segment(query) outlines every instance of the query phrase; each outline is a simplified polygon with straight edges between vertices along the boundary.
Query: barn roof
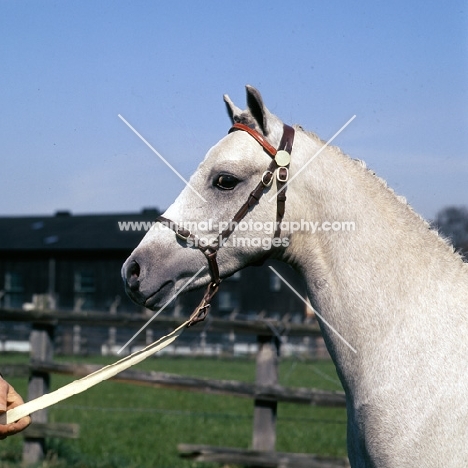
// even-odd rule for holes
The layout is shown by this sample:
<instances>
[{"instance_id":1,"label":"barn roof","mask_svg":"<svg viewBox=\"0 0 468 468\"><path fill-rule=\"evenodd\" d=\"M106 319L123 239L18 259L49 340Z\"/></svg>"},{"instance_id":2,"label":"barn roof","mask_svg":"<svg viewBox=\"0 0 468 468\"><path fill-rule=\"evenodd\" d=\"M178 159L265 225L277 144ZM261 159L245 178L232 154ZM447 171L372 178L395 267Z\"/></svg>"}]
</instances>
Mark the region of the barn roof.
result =
<instances>
[{"instance_id":1,"label":"barn roof","mask_svg":"<svg viewBox=\"0 0 468 468\"><path fill-rule=\"evenodd\" d=\"M139 221L152 222L161 213L156 209L145 209L138 213L104 214L75 215L62 211L50 216L0 217L0 251L23 251L27 252L38 251L83 250L131 250L136 247L146 232L144 229L139 231L130 229L126 231L119 228L119 222L131 221Z\"/></svg>"}]
</instances>

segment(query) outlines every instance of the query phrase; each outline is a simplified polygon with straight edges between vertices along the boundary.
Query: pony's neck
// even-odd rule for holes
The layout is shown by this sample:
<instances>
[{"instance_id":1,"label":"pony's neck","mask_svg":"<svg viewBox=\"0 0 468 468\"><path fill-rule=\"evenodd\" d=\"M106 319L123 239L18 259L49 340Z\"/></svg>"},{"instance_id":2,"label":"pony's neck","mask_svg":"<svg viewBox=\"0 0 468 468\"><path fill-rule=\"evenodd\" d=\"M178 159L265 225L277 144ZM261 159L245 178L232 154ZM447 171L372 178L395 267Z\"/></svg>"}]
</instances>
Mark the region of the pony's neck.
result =
<instances>
[{"instance_id":1,"label":"pony's neck","mask_svg":"<svg viewBox=\"0 0 468 468\"><path fill-rule=\"evenodd\" d=\"M466 278L466 266L447 244L412 209L361 163L353 160L334 148L328 148L310 164L289 188L286 214L288 220L319 222L316 233L302 231L292 234L285 257L305 278L312 304L319 314L330 323L347 342L365 355L370 346L378 340L386 340L393 329L396 320L410 323L423 307L425 314L434 314L438 304L432 304L432 311L427 311L428 305L425 300L442 274L448 274L452 279L459 274ZM296 169L306 162L320 148L321 142L298 131L296 158ZM321 325L331 354L339 361L353 352L328 326ZM324 231L324 223L333 223L334 229ZM341 230L335 230L340 222L350 222Z\"/></svg>"}]
</instances>

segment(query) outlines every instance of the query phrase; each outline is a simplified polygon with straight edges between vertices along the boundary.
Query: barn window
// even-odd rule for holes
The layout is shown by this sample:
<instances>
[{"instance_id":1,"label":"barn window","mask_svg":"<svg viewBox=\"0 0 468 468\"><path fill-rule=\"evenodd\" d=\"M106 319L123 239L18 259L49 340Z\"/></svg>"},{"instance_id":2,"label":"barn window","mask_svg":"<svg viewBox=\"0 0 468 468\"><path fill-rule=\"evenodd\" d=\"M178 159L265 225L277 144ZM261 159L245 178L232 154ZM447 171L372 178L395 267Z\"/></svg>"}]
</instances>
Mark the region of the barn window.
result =
<instances>
[{"instance_id":1,"label":"barn window","mask_svg":"<svg viewBox=\"0 0 468 468\"><path fill-rule=\"evenodd\" d=\"M74 281L74 305L75 309L80 310L92 309L95 305L95 294L96 290L95 281L95 277L94 272L90 271L79 271L75 272Z\"/></svg>"},{"instance_id":2,"label":"barn window","mask_svg":"<svg viewBox=\"0 0 468 468\"><path fill-rule=\"evenodd\" d=\"M270 275L270 290L274 292L276 292L280 291L281 287L281 279L273 272L271 272Z\"/></svg>"},{"instance_id":3,"label":"barn window","mask_svg":"<svg viewBox=\"0 0 468 468\"><path fill-rule=\"evenodd\" d=\"M218 294L218 304L219 310L224 312L231 311L239 306L239 302L237 294L231 291L220 291Z\"/></svg>"},{"instance_id":4,"label":"barn window","mask_svg":"<svg viewBox=\"0 0 468 468\"><path fill-rule=\"evenodd\" d=\"M24 285L23 274L16 272L8 272L5 274L4 289L5 294L4 301L5 307L16 308L21 308L24 301Z\"/></svg>"}]
</instances>

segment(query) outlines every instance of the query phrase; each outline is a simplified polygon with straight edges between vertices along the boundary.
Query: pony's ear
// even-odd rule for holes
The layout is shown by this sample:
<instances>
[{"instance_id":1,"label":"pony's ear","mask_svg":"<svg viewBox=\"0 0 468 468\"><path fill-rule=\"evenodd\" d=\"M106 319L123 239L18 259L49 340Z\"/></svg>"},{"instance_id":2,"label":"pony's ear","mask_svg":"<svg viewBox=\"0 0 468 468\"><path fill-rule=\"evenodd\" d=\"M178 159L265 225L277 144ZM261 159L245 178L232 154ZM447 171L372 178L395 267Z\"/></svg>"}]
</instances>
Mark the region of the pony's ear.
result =
<instances>
[{"instance_id":1,"label":"pony's ear","mask_svg":"<svg viewBox=\"0 0 468 468\"><path fill-rule=\"evenodd\" d=\"M240 120L240 116L242 112L242 110L236 106L234 104L227 94L226 93L223 97L229 117L230 117L231 123L239 122Z\"/></svg>"},{"instance_id":2,"label":"pony's ear","mask_svg":"<svg viewBox=\"0 0 468 468\"><path fill-rule=\"evenodd\" d=\"M267 136L277 127L276 123L281 123L278 118L273 115L264 105L261 95L257 89L249 85L246 86L247 96L247 110L243 111L234 104L226 93L223 97L226 104L227 111L232 123L242 123L256 129Z\"/></svg>"},{"instance_id":3,"label":"pony's ear","mask_svg":"<svg viewBox=\"0 0 468 468\"><path fill-rule=\"evenodd\" d=\"M268 119L271 114L268 110L264 105L261 95L257 89L249 85L246 86L247 96L247 102L248 108L253 118L254 118L264 135L268 135L269 131L268 124Z\"/></svg>"}]
</instances>

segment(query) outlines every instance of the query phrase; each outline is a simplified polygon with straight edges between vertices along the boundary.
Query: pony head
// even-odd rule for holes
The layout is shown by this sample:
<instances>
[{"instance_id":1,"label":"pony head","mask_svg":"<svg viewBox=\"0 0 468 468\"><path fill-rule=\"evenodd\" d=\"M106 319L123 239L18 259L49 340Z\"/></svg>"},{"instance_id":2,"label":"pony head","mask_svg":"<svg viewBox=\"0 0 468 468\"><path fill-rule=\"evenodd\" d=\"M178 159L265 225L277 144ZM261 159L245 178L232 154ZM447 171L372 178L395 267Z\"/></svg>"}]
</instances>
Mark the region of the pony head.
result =
<instances>
[{"instance_id":1,"label":"pony head","mask_svg":"<svg viewBox=\"0 0 468 468\"><path fill-rule=\"evenodd\" d=\"M226 94L224 99L233 128L240 131L232 131L211 148L179 196L163 215L164 223L155 223L122 267L122 274L127 292L134 301L151 309L159 308L182 288L189 290L201 287L213 281L213 267L207 263L207 253L216 252L219 278L224 278L249 265L257 263L269 256L278 256L288 245L287 238L281 236L278 227L279 212L280 208L276 196L286 182L288 160L280 160L275 148L283 144L286 126L266 108L259 92L251 86L247 86L247 110L240 110Z\"/></svg>"}]
</instances>

